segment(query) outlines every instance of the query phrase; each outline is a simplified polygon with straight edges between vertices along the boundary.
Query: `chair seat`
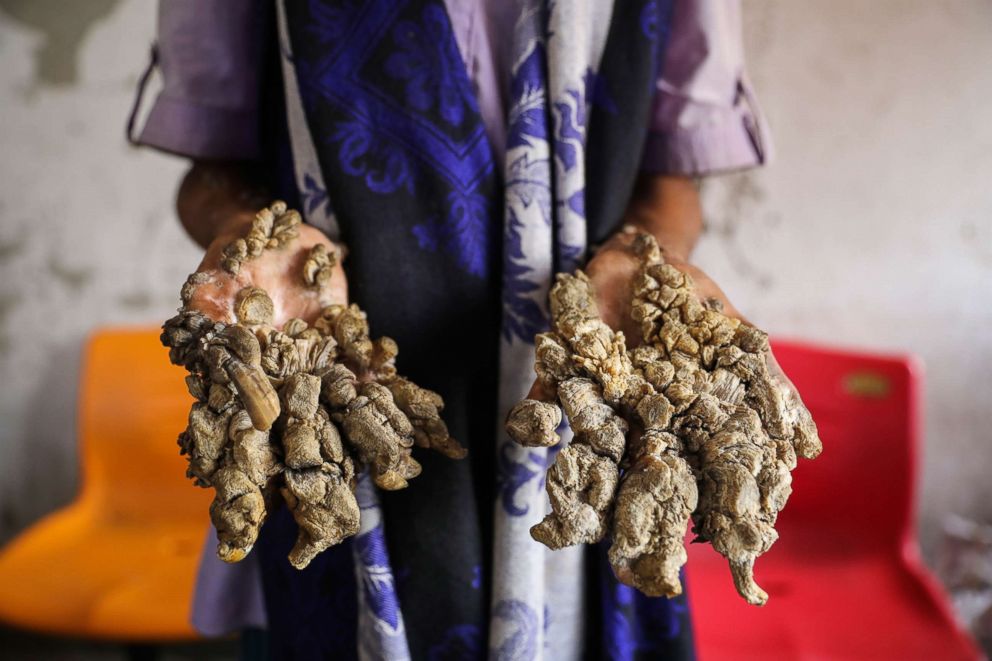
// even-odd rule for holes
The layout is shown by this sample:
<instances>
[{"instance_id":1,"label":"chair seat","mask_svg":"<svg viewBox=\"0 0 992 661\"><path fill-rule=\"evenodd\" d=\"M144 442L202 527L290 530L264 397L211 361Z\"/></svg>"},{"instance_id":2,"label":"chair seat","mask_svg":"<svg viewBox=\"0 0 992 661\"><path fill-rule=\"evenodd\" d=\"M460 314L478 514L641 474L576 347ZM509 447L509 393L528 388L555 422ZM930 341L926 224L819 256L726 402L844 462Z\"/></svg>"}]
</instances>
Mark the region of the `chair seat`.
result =
<instances>
[{"instance_id":1,"label":"chair seat","mask_svg":"<svg viewBox=\"0 0 992 661\"><path fill-rule=\"evenodd\" d=\"M195 579L196 559L203 543L206 521L154 519L146 522L128 517L109 520L81 502L45 518L17 538L0 553L0 620L36 631L91 638L168 641L188 640L198 637L189 623L189 599Z\"/></svg>"},{"instance_id":2,"label":"chair seat","mask_svg":"<svg viewBox=\"0 0 992 661\"><path fill-rule=\"evenodd\" d=\"M935 599L930 579L917 559L900 557L897 552L851 553L858 546L850 543L847 554L836 552L836 546L824 539L824 546L834 549L821 555L808 553L816 544L807 539L801 552L783 546L784 539L756 563L756 580L771 596L765 607L750 606L735 594L726 561L707 545L691 545L686 578L701 661L729 659L818 659L967 660L979 658L969 640L960 632L939 599Z\"/></svg>"},{"instance_id":3,"label":"chair seat","mask_svg":"<svg viewBox=\"0 0 992 661\"><path fill-rule=\"evenodd\" d=\"M920 366L913 357L872 355L778 341L774 343L775 356L798 389L816 421L824 450L815 461L800 461L794 473L792 497L776 523L780 540L756 562L755 579L769 593L769 602L761 608L748 605L735 593L727 563L708 545L690 544L686 575L698 650L701 661L730 659L845 660L957 660L981 658L975 643L956 625L948 601L921 562L914 525L915 481L920 432Z\"/></svg>"}]
</instances>

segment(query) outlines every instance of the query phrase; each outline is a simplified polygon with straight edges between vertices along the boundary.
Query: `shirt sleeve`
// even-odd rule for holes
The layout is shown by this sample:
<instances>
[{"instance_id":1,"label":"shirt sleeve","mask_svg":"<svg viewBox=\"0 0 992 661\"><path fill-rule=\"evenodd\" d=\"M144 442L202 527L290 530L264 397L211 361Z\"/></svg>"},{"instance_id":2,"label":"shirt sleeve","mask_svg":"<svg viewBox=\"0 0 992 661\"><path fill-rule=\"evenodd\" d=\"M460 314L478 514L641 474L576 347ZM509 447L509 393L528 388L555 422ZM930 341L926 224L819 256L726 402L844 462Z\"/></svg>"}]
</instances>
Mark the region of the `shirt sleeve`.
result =
<instances>
[{"instance_id":1,"label":"shirt sleeve","mask_svg":"<svg viewBox=\"0 0 992 661\"><path fill-rule=\"evenodd\" d=\"M765 163L772 153L767 129L757 107L744 67L740 0L676 0L673 8L672 25L661 74L657 82L641 169L646 172L691 176L752 167Z\"/></svg>"},{"instance_id":2,"label":"shirt sleeve","mask_svg":"<svg viewBox=\"0 0 992 661\"><path fill-rule=\"evenodd\" d=\"M157 42L154 46L151 67L157 67L161 74L163 85L135 142L192 158L209 159L251 159L259 157L259 85L263 52L264 4L254 0L159 0ZM143 90L139 86L136 108L140 103Z\"/></svg>"}]
</instances>

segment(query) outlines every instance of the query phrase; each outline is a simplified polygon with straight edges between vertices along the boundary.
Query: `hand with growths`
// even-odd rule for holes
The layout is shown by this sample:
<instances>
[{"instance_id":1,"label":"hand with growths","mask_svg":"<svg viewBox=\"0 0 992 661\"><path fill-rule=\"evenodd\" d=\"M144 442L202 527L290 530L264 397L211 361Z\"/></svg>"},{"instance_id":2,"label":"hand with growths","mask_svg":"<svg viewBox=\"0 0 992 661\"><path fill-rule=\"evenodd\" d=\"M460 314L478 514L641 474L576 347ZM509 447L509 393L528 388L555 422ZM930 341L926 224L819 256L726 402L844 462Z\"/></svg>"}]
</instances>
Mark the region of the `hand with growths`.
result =
<instances>
[{"instance_id":1,"label":"hand with growths","mask_svg":"<svg viewBox=\"0 0 992 661\"><path fill-rule=\"evenodd\" d=\"M411 454L412 445L426 446L458 460L466 452L450 435L439 415L444 403L439 396L398 375L394 364L399 349L391 338L371 339L365 314L355 305L346 305L344 273L333 245L318 230L302 225L299 214L278 201L257 214L249 225L212 241L202 265L182 287L183 308L163 325L162 342L169 347L171 361L188 369L187 385L196 402L192 405L187 429L178 437L181 450L189 459L188 475L199 485L216 489L210 513L219 537L218 554L224 561L237 562L251 551L266 515L281 497L298 523L299 535L288 559L302 569L320 552L359 531L359 509L354 496L356 473L368 469L376 486L389 490L401 489L422 470Z\"/></svg>"},{"instance_id":2,"label":"hand with growths","mask_svg":"<svg viewBox=\"0 0 992 661\"><path fill-rule=\"evenodd\" d=\"M737 590L750 604L764 604L768 595L753 581L753 562L777 540L774 524L791 491L791 473L799 457L814 458L822 450L814 423L794 388L774 365L766 334L725 311L727 306L718 288L700 294L691 275L667 262L652 236L632 233L607 246L621 266L591 262L587 273L559 274L550 296L553 329L536 337L536 392L551 396L555 403L531 398L518 403L508 414L507 432L522 445L550 446L556 443L563 408L575 437L559 454L545 481L553 511L531 530L533 538L553 548L611 538L610 560L617 578L651 596L680 594L679 571L687 557L682 540L690 520L698 541L708 541L727 558Z\"/></svg>"}]
</instances>

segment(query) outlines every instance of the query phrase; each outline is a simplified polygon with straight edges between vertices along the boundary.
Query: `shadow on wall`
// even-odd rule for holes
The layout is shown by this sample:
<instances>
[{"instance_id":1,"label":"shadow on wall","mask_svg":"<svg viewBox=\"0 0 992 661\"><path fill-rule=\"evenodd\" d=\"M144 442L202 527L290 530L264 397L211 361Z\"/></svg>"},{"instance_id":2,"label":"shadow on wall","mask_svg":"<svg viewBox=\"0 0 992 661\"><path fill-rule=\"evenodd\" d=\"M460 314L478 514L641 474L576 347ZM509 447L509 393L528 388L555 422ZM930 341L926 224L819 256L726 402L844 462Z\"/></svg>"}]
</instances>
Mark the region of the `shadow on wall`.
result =
<instances>
[{"instance_id":1,"label":"shadow on wall","mask_svg":"<svg viewBox=\"0 0 992 661\"><path fill-rule=\"evenodd\" d=\"M0 11L15 22L42 34L43 38L34 54L35 60L34 80L38 85L71 86L78 82L78 65L77 60L84 37L95 24L110 14L121 0L86 0L82 2L65 2L61 0L0 0Z\"/></svg>"}]
</instances>

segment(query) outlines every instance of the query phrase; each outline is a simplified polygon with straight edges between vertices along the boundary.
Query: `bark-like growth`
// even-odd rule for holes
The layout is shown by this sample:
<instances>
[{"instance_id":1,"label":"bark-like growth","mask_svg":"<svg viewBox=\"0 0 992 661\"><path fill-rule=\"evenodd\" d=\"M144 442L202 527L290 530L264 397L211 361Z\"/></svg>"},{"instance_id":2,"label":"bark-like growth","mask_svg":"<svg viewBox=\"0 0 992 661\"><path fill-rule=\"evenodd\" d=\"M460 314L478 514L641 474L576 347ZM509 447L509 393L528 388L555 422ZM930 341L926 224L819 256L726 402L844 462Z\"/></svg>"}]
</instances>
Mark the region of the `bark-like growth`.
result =
<instances>
[{"instance_id":1,"label":"bark-like growth","mask_svg":"<svg viewBox=\"0 0 992 661\"><path fill-rule=\"evenodd\" d=\"M403 488L422 468L410 454L413 444L433 448L452 458L465 457L465 451L450 435L441 417L442 398L398 375L394 363L399 349L391 338L370 339L366 316L357 306L332 305L325 308L312 326L301 319L291 319L280 328L273 327L274 304L265 290L247 286L235 297L233 325L215 321L189 307L195 289L209 281L208 274L192 274L182 289L183 308L163 325L162 343L169 347L171 361L189 370L185 383L196 401L191 408L188 427L179 437L180 449L189 458L188 474L198 486L215 488L210 514L218 532L218 556L231 563L242 559L252 550L268 509L280 494L299 525L299 537L288 558L293 565L301 569L322 551L359 531L359 509L354 494L357 473L367 469L378 487L391 490ZM286 249L298 235L299 215L278 202L258 213L247 235L224 248L221 266L234 276L245 261L258 257L265 250ZM300 276L305 285L320 289L328 284L337 255L319 245L310 250Z\"/></svg>"},{"instance_id":2,"label":"bark-like growth","mask_svg":"<svg viewBox=\"0 0 992 661\"><path fill-rule=\"evenodd\" d=\"M553 512L531 530L533 537L551 548L598 541L611 533L610 560L618 579L652 596L681 593L679 571L687 558L682 539L691 519L697 539L710 542L728 560L737 590L750 604L764 604L768 595L753 581L753 562L778 538L773 524L791 492L791 473L798 457L813 458L822 450L814 423L796 393L779 374L768 369L770 350L766 334L722 312L718 303L698 300L690 277L665 262L655 239L641 234L634 244L642 264L633 286L632 316L640 325L642 344L629 352L622 332L614 332L600 319L591 282L581 271L575 275L559 274L550 295L553 329L536 337L536 375L567 415L575 437L559 454L546 479ZM506 424L509 435L524 446L549 446L557 442L556 430L561 418L556 405L526 399L511 409Z\"/></svg>"}]
</instances>

